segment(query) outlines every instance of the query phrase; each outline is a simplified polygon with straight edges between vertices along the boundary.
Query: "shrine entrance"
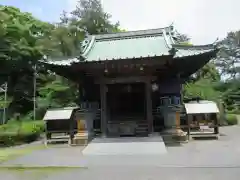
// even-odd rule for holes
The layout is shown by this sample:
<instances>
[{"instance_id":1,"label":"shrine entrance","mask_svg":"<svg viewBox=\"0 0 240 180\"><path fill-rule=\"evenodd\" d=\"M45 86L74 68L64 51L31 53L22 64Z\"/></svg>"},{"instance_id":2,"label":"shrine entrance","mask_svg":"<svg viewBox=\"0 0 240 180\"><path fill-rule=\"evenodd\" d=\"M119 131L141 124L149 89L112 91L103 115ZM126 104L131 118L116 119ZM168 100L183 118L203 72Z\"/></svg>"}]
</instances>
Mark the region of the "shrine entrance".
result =
<instances>
[{"instance_id":1,"label":"shrine entrance","mask_svg":"<svg viewBox=\"0 0 240 180\"><path fill-rule=\"evenodd\" d=\"M112 84L108 85L107 96L107 104L109 112L109 120L112 121L122 121L120 122L129 121L142 121L146 120L146 111L145 100L146 102L145 93L145 84L143 83L120 83L118 84Z\"/></svg>"},{"instance_id":2,"label":"shrine entrance","mask_svg":"<svg viewBox=\"0 0 240 180\"><path fill-rule=\"evenodd\" d=\"M108 84L106 89L106 104L107 110L106 114L107 124L107 134L111 136L111 135L116 136L138 136L136 135L144 136L148 134L150 129L149 130L149 125L148 111L147 109L148 105L146 95L147 95L146 90L146 83L142 82L124 82L122 83L118 83Z\"/></svg>"}]
</instances>

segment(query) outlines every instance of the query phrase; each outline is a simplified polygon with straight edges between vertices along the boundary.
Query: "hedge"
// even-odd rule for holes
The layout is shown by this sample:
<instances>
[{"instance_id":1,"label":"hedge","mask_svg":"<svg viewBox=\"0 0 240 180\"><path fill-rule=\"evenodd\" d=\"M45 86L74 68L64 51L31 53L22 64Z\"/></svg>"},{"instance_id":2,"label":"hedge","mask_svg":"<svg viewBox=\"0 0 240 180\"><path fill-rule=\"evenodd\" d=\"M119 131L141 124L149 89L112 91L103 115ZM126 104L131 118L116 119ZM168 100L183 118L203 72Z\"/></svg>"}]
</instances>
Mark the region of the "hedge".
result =
<instances>
[{"instance_id":1,"label":"hedge","mask_svg":"<svg viewBox=\"0 0 240 180\"><path fill-rule=\"evenodd\" d=\"M1 125L0 128L0 144L4 146L8 146L20 144L27 143L37 140L40 136L41 134L44 130L44 126L43 121L21 121L19 122L15 121L11 121L4 125Z\"/></svg>"},{"instance_id":2,"label":"hedge","mask_svg":"<svg viewBox=\"0 0 240 180\"><path fill-rule=\"evenodd\" d=\"M228 125L234 125L238 124L238 120L236 115L234 114L226 114L226 120Z\"/></svg>"}]
</instances>

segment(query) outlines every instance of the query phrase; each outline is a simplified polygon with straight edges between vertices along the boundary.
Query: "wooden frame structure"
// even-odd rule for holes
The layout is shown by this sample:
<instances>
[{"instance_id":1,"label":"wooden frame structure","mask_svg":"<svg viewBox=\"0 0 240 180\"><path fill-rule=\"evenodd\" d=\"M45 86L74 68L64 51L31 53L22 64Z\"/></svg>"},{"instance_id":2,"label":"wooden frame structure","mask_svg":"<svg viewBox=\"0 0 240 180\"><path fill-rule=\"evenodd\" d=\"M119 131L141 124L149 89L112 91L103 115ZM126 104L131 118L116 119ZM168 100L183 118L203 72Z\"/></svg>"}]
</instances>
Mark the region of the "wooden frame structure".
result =
<instances>
[{"instance_id":1,"label":"wooden frame structure","mask_svg":"<svg viewBox=\"0 0 240 180\"><path fill-rule=\"evenodd\" d=\"M186 115L188 127L188 134L189 138L208 137L214 137L218 138L219 132L219 121L217 115L219 112L219 110L215 102L209 101L196 101L198 102L194 102L185 104L186 108Z\"/></svg>"},{"instance_id":2,"label":"wooden frame structure","mask_svg":"<svg viewBox=\"0 0 240 180\"><path fill-rule=\"evenodd\" d=\"M140 121L136 117L134 121L139 121L139 129L146 125L147 134L153 133L154 129L154 122L158 121L155 117L153 112L160 106L160 98L165 97L169 98L176 97L181 100L181 91L182 84L194 73L208 62L211 58L215 57L218 50L214 44L199 46L182 45L177 43L178 39L173 26L162 28L110 34L94 35L86 37L82 44L82 52L78 58L56 61L51 61L43 62L47 67L58 74L74 81L79 84L79 107L87 106L91 110L91 103L98 103L100 107L100 116L101 132L103 136L108 136L108 115L109 111L108 94L108 86L115 84L127 84L130 86L136 83L144 83L145 106L146 114L144 121ZM172 106L167 105L163 108L164 120L165 124L170 122L172 127L179 128L179 117ZM167 112L174 114L173 121L168 116ZM182 106L181 101L176 104L175 101L172 105ZM146 122L143 126L140 122ZM136 124L135 130L138 128Z\"/></svg>"},{"instance_id":3,"label":"wooden frame structure","mask_svg":"<svg viewBox=\"0 0 240 180\"><path fill-rule=\"evenodd\" d=\"M45 145L47 145L49 143L64 142L68 142L70 145L71 143L74 135L74 131L76 131L76 122L74 118L74 113L76 112L77 108L64 108L60 109L49 109L46 113L43 119L45 123Z\"/></svg>"}]
</instances>

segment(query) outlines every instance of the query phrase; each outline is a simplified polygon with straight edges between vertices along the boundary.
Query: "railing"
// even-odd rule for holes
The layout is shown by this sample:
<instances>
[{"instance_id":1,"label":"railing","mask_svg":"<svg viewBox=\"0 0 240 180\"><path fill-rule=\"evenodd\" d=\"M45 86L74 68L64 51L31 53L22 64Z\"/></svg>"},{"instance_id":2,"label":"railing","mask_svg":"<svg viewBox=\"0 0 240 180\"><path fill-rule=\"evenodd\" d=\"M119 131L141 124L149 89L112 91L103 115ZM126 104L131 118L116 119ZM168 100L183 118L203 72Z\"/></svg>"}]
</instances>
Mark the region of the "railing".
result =
<instances>
[{"instance_id":1,"label":"railing","mask_svg":"<svg viewBox=\"0 0 240 180\"><path fill-rule=\"evenodd\" d=\"M121 135L119 136L126 134L126 135L129 133L129 135L146 135L148 132L148 124L146 120L138 120L138 118L134 117L126 117L127 120L123 121L108 121L108 131L111 135L111 133L115 135ZM126 132L124 132L124 129L126 129ZM129 132L127 132L128 130Z\"/></svg>"}]
</instances>

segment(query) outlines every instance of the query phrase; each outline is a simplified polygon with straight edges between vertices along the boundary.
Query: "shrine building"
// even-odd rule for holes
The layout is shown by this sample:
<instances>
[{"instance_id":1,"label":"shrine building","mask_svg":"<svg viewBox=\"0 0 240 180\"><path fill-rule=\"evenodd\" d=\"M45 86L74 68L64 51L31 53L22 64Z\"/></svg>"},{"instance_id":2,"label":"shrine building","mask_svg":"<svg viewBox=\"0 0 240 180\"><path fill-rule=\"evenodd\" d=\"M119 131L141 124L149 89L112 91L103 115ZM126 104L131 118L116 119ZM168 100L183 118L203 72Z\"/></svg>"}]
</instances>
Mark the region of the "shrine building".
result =
<instances>
[{"instance_id":1,"label":"shrine building","mask_svg":"<svg viewBox=\"0 0 240 180\"><path fill-rule=\"evenodd\" d=\"M73 81L79 84L79 107L92 113L93 128L99 128L100 132L103 136L142 135L148 135L153 133L170 129L176 129L181 125L180 116L182 102L182 85L197 71L216 56L218 49L212 44L197 46L179 43L177 34L173 26L163 28L115 33L111 34L88 35L81 44L82 52L79 57L58 61L51 61L49 60L45 62L48 68L57 74Z\"/></svg>"}]
</instances>

